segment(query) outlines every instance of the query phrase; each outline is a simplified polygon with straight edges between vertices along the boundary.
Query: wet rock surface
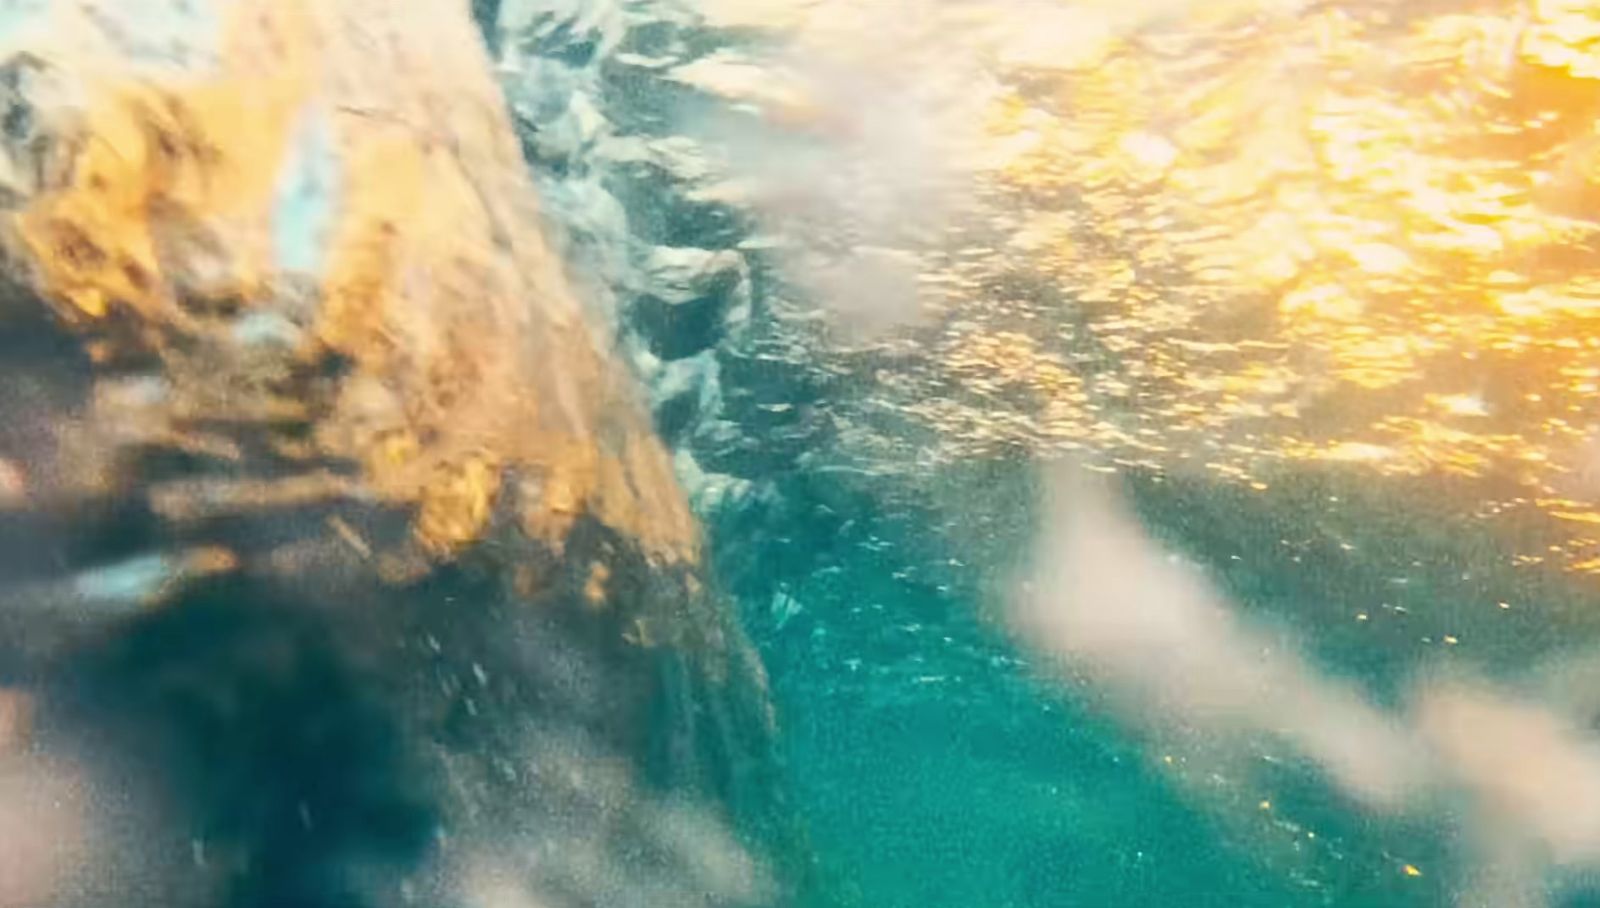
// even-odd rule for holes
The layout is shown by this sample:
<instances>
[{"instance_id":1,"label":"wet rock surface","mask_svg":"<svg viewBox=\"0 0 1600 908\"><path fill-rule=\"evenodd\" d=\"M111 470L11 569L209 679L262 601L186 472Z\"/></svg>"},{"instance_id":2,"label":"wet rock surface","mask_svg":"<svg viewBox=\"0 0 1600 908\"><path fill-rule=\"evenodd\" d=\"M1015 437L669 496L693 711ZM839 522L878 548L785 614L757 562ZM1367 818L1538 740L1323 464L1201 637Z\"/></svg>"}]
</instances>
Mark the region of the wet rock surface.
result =
<instances>
[{"instance_id":1,"label":"wet rock surface","mask_svg":"<svg viewBox=\"0 0 1600 908\"><path fill-rule=\"evenodd\" d=\"M560 261L581 290L637 268L636 259L603 260L626 217L570 181L529 182L527 160L553 167L603 139L603 124L580 104L501 97L465 9L452 4L215 2L125 11L114 4L41 4L4 42L6 286L0 316L20 350L8 358L0 450L15 489L0 512L8 553L0 676L37 700L27 745L53 762L81 766L94 828L73 880L52 890L49 904L96 906L140 898L172 905L753 905L782 899L788 883L765 847L789 839L771 746L774 724L758 659L703 572L699 531L645 405L680 412L680 435L716 406L711 348L747 306L748 278L735 257L697 250L659 256L617 308L658 307L660 341L633 347L679 370L676 388L641 394L612 341L614 312L581 307ZM606 49L567 32L539 46L550 67L581 65ZM540 195L597 213L546 235ZM478 15L516 16L521 3L475 4Z\"/></svg>"},{"instance_id":2,"label":"wet rock surface","mask_svg":"<svg viewBox=\"0 0 1600 908\"><path fill-rule=\"evenodd\" d=\"M795 375L761 374L771 322L758 311L773 264L746 247L756 237L753 216L732 191L732 174L716 148L682 129L700 113L722 115L727 104L676 77L677 68L718 51L729 41L683 5L671 3L576 4L564 5L505 4L478 21L498 55L497 73L517 115L518 130L546 199L556 200L546 212L557 233L571 237L568 268L590 276L595 302L615 325L619 343L648 385L656 424L674 447L685 480L730 487L723 477L763 475L769 482L825 432L824 419L794 403L794 394L806 383L781 381Z\"/></svg>"}]
</instances>

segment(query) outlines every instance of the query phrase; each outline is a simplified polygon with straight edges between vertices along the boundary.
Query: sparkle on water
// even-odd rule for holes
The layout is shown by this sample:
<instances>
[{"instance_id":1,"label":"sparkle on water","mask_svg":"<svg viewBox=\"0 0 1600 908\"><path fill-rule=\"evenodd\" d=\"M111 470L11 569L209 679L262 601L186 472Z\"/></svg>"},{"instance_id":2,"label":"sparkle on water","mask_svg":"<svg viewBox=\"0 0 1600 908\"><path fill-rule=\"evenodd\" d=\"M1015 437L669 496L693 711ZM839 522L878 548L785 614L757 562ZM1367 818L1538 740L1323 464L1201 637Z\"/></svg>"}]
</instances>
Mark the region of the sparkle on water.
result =
<instances>
[{"instance_id":1,"label":"sparkle on water","mask_svg":"<svg viewBox=\"0 0 1600 908\"><path fill-rule=\"evenodd\" d=\"M1382 710L1399 711L1408 677L1440 663L1503 679L1600 638L1592 575L1600 572L1600 278L1600 7L1586 0L895 0L698 0L694 7L736 39L671 76L728 102L786 139L731 144L733 179L716 196L753 206L764 231L746 250L832 244L855 252L854 281L812 282L857 307L899 290L865 268L861 250L913 271L919 306L890 331L810 334L813 313L769 291L765 313L794 322L763 355L838 378L824 398L833 440L776 483L792 512L769 541L760 518L708 516L712 541L769 663L800 804L816 845L825 905L1430 906L1471 903L1481 867L1453 828L1457 803L1411 816L1378 816L1352 803L1291 751L1252 741L1248 765L1219 757L1215 728L1146 737L1120 724L1084 679L1049 677L985 621L1034 525L1033 467L1056 454L1124 475L1154 536L1202 565L1240 614L1293 629L1313 670L1354 682ZM813 257L792 256L788 280L804 289ZM1593 869L1554 886L1581 898Z\"/></svg>"},{"instance_id":2,"label":"sparkle on water","mask_svg":"<svg viewBox=\"0 0 1600 908\"><path fill-rule=\"evenodd\" d=\"M1600 573L1600 540L1584 530L1600 520L1584 494L1597 486L1594 396L1600 389L1600 282L1595 276L1600 230L1600 8L1582 0L1447 2L1268 0L1125 3L1084 0L1016 4L957 0L915 3L916 15L885 17L875 4L776 1L707 5L726 24L767 26L807 52L910 68L929 80L963 60L982 60L981 77L962 84L983 115L941 121L943 149L976 184L975 215L953 219L939 240L919 249L926 332L871 392L878 405L934 429L926 458L945 462L1007 447L1096 452L1110 462L1159 471L1196 469L1261 490L1298 463L1356 464L1375 474L1491 478L1498 486L1485 514L1537 512L1573 531L1550 549L1518 554ZM769 85L755 103L784 107L786 122L833 130L825 115ZM749 90L724 79L722 91L751 102ZM880 37L892 24L895 49L884 54Z\"/></svg>"}]
</instances>

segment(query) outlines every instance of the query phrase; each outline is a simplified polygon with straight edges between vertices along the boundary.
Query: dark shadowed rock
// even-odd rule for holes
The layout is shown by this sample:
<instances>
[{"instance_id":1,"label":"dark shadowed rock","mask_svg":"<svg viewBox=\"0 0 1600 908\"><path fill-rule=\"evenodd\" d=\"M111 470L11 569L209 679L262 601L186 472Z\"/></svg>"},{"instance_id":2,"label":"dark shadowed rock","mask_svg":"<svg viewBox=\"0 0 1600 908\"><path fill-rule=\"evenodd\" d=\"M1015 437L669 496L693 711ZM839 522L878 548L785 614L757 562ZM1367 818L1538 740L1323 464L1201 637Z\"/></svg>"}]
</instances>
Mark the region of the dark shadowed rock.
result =
<instances>
[{"instance_id":1,"label":"dark shadowed rock","mask_svg":"<svg viewBox=\"0 0 1600 908\"><path fill-rule=\"evenodd\" d=\"M734 251L660 246L650 248L641 263L643 290L633 304L633 322L654 353L665 359L677 359L699 353L716 345L729 323L748 317L750 294L748 270L741 255Z\"/></svg>"},{"instance_id":2,"label":"dark shadowed rock","mask_svg":"<svg viewBox=\"0 0 1600 908\"><path fill-rule=\"evenodd\" d=\"M29 686L41 701L34 736L40 751L81 759L92 792L139 788L152 805L88 811L102 885L58 897L59 904L284 905L738 905L782 900L784 889L762 849L785 837L764 675L739 626L703 576L700 534L633 376L615 359L608 325L580 307L549 244L519 142L464 4L218 0L129 10L115 3L44 4L0 45L5 256L14 285L0 316L38 339L5 364L25 379L0 396L0 414L43 431L0 433L7 482L27 487L0 502L0 530L40 550L5 576L0 678ZM742 263L693 250L651 268L655 304L691 315L661 331L663 343L697 349L741 305ZM568 104L564 155L597 137ZM563 59L578 65L585 39L568 34Z\"/></svg>"}]
</instances>

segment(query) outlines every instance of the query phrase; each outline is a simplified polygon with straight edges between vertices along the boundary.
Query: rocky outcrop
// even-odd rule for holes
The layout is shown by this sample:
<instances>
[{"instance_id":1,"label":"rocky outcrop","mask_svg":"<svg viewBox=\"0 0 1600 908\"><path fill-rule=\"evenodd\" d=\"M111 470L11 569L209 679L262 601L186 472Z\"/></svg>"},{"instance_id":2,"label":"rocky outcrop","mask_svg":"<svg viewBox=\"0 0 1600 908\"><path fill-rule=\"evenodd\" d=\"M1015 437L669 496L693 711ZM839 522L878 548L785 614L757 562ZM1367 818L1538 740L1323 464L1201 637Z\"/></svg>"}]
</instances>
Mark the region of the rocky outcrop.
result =
<instances>
[{"instance_id":1,"label":"rocky outcrop","mask_svg":"<svg viewBox=\"0 0 1600 908\"><path fill-rule=\"evenodd\" d=\"M734 39L710 27L688 5L671 2L530 4L506 2L480 17L521 137L565 255L615 329L620 347L648 387L656 426L675 449L678 472L703 516L746 499L753 479L780 480L802 454L824 442L833 431L827 415L811 405L810 387L818 377L811 365L799 365L792 328L771 317L775 271L726 149L701 135L721 118L740 115L728 102L682 75Z\"/></svg>"},{"instance_id":2,"label":"rocky outcrop","mask_svg":"<svg viewBox=\"0 0 1600 908\"><path fill-rule=\"evenodd\" d=\"M0 314L29 356L6 368L40 389L6 401L6 422L41 426L0 450L19 494L8 494L3 531L68 563L34 571L9 594L7 671L44 691L39 738L62 748L107 728L102 773L139 765L182 791L172 840L198 850L116 895L251 904L502 904L507 892L543 904L747 904L778 893L738 836L783 825L772 795L769 712L759 663L701 574L700 534L632 375L611 351L611 313L581 306L559 264L592 265L598 287L620 268L576 227L557 234L552 250L523 155L549 162L597 140L598 121L579 104L512 98L521 144L463 4L215 0L201 3L48 3L22 14L0 43L0 167L10 284ZM688 364L748 309L749 278L737 256L692 249L658 251L637 273L649 280L629 305L652 313L665 339L639 354ZM703 374L679 369L684 390L654 396L694 414L714 399ZM261 653L296 655L326 690ZM262 727L280 728L276 762L262 756ZM360 797L317 789L354 786L363 766L375 767ZM602 232L619 209L593 205ZM346 719L372 731L329 736Z\"/></svg>"},{"instance_id":3,"label":"rocky outcrop","mask_svg":"<svg viewBox=\"0 0 1600 908\"><path fill-rule=\"evenodd\" d=\"M33 41L10 64L18 86L10 113L22 132L10 142L16 256L61 318L89 337L91 355L108 369L142 360L160 363L159 390L142 398L139 425L160 426L195 450L229 458L238 445L195 424L257 426L279 460L299 465L342 462L356 469L295 487L178 489L158 498L167 512L192 518L264 496L364 497L414 509L415 550L390 551L402 572L424 555L447 553L482 536L495 503L516 494L527 533L553 546L586 510L639 540L661 562L694 560L694 528L669 481L664 456L633 406L626 377L610 366L537 230L537 202L473 36L448 7L398 16L345 4L316 11L241 3L207 6L215 36L191 49L213 60L190 69L134 58L123 73L114 35L148 27L131 13L91 14L63 4L46 33L74 37L59 48ZM509 471L518 472L521 486L500 488Z\"/></svg>"}]
</instances>

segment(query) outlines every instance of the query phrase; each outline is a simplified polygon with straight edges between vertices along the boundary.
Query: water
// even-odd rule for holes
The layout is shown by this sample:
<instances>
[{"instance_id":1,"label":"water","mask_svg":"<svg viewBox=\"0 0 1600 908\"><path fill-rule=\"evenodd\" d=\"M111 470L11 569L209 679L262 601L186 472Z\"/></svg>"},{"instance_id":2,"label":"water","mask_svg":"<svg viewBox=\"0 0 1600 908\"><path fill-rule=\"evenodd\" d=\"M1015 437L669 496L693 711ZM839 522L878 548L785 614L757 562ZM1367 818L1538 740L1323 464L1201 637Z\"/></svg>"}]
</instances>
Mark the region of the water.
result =
<instances>
[{"instance_id":1,"label":"water","mask_svg":"<svg viewBox=\"0 0 1600 908\"><path fill-rule=\"evenodd\" d=\"M1294 796L1276 786L1221 778L1212 792L1185 791L1145 743L1096 711L1091 703L1040 678L997 628L974 617L983 609L974 590L944 592L893 576L915 568L891 538L877 537L877 545L817 532L790 540L830 563L800 576L791 587L800 611L778 621L752 607L753 620L770 628L760 637L785 723L786 753L832 898L846 904L1157 905L1180 899L1192 904L1393 904L1408 891L1397 883L1398 864L1370 854L1362 873L1335 877L1303 856L1313 848L1328 856L1370 848L1347 816L1328 816L1315 787L1295 778L1307 803L1288 808L1313 815L1320 843L1284 828L1293 818L1259 816L1258 800ZM1278 868L1262 866L1262 847L1284 852ZM1427 904L1433 887L1413 885L1414 903ZM1206 809L1220 802L1234 815L1220 821ZM861 514L863 522L890 523L883 515ZM1412 846L1409 862L1428 849Z\"/></svg>"},{"instance_id":2,"label":"water","mask_svg":"<svg viewBox=\"0 0 1600 908\"><path fill-rule=\"evenodd\" d=\"M1349 690L1373 714L1415 731L1419 679L1463 677L1573 714L1575 750L1587 755L1595 694L1540 679L1597 642L1586 439L1592 435L1592 338L1577 309L1594 227L1520 183L1567 151L1510 158L1472 138L1522 129L1519 111L1544 105L1552 129L1526 141L1564 149L1584 73L1550 63L1578 18L1539 5L1538 43L1483 56L1518 13L1508 3L1399 11L1380 4L1158 4L1122 11L1100 2L913 4L896 16L858 4L507 3L491 29L514 108L544 125L524 137L571 265L642 375L708 533L719 581L735 599L764 656L780 712L789 779L815 864L807 901L818 906L1407 906L1587 903L1595 851L1586 833L1565 867L1543 867L1556 836L1518 795L1503 801L1441 755L1403 809L1376 808L1271 729L1221 727L1201 717L1156 721L1116 703L1089 670L1056 664L1015 636L1004 615L1038 537L1047 466L1066 456L1115 472L1153 545L1196 562L1231 617L1261 631L1313 684ZM686 282L652 266L666 249L738 254L741 268ZM1502 775L1550 791L1516 756ZM1531 857L1496 839L1501 827L1535 842ZM1567 301L1534 306L1529 281ZM1499 253L1465 243L1497 230Z\"/></svg>"},{"instance_id":3,"label":"water","mask_svg":"<svg viewBox=\"0 0 1600 908\"><path fill-rule=\"evenodd\" d=\"M892 577L910 564L820 532L791 543L838 554L837 562L799 580L804 609L760 637L785 721L787 755L832 896L849 905L1149 905L1432 905L1446 900L1455 857L1436 829L1370 819L1282 749L1263 749L1254 765L1208 768L1203 752L1163 761L1162 746L1108 719L1090 691L1050 682L993 626L972 618L984 609L974 591L944 593ZM1282 557L1278 538L1264 539L1300 511L1290 501L1251 510L1229 508L1226 488L1146 489L1151 520L1215 567L1245 608L1302 624L1323 664L1356 678L1381 695L1442 643L1445 632L1429 629L1448 625L1474 656L1514 662L1554 642L1505 634L1535 621L1497 606L1504 596L1529 602L1527 586L1508 576L1440 577L1438 565L1472 563L1469 549L1441 552L1428 571L1410 567L1406 588L1387 586L1394 559L1384 557L1387 532L1347 536L1332 528L1297 540L1300 565ZM1359 503L1329 521L1362 522ZM1406 611L1403 616L1366 604L1379 597ZM1360 608L1370 608L1377 620L1354 621ZM1360 552L1340 548L1344 538L1359 539Z\"/></svg>"},{"instance_id":4,"label":"water","mask_svg":"<svg viewBox=\"0 0 1600 908\"><path fill-rule=\"evenodd\" d=\"M753 553L749 526L714 527L713 540L742 555L723 564L724 575L745 578L740 599L762 645L785 726L785 745L798 802L811 827L827 904L1218 905L1440 905L1471 891L1478 861L1455 831L1466 802L1453 794L1419 815L1395 817L1363 808L1289 747L1253 742L1244 761L1211 753L1208 732L1151 735L1126 724L1085 681L1061 682L992 620L995 584L1017 560L1000 554L1025 545L1036 516L1028 505L1035 463L994 464L986 473L985 512L1010 534L983 547L939 544L950 514L864 494L848 505L833 493L822 508L797 484L791 509L811 517L764 524L773 537ZM1287 631L1322 672L1354 682L1377 703L1398 708L1413 677L1444 665L1516 683L1533 666L1593 643L1596 630L1586 589L1566 576L1514 568L1502 539L1462 516L1481 488L1309 471L1267 495L1212 481L1134 480L1131 491L1152 533L1202 563L1241 613ZM976 507L956 519L977 522Z\"/></svg>"}]
</instances>

